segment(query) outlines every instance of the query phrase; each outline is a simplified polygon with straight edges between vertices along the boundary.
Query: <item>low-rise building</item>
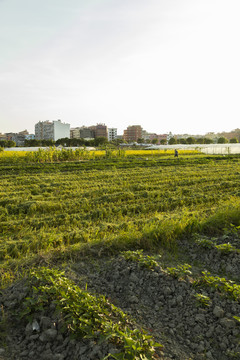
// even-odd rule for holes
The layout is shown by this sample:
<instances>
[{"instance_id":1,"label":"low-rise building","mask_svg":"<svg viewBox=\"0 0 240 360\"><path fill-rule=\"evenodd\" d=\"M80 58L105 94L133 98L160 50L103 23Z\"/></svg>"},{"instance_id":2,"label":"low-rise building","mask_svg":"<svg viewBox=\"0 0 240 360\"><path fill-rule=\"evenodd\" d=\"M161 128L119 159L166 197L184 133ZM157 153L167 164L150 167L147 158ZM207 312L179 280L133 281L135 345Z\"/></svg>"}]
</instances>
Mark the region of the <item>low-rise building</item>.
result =
<instances>
[{"instance_id":1,"label":"low-rise building","mask_svg":"<svg viewBox=\"0 0 240 360\"><path fill-rule=\"evenodd\" d=\"M16 144L16 146L24 146L26 138L27 139L33 139L34 137L34 135L29 133L27 130L25 130L18 133L6 133L5 135L5 139L8 140L14 141Z\"/></svg>"},{"instance_id":2,"label":"low-rise building","mask_svg":"<svg viewBox=\"0 0 240 360\"><path fill-rule=\"evenodd\" d=\"M161 140L163 140L167 141L168 137L168 135L166 134L159 134L151 133L150 132L149 137L150 142L151 142L156 139L157 141L156 145L157 144L160 144L161 142Z\"/></svg>"}]
</instances>

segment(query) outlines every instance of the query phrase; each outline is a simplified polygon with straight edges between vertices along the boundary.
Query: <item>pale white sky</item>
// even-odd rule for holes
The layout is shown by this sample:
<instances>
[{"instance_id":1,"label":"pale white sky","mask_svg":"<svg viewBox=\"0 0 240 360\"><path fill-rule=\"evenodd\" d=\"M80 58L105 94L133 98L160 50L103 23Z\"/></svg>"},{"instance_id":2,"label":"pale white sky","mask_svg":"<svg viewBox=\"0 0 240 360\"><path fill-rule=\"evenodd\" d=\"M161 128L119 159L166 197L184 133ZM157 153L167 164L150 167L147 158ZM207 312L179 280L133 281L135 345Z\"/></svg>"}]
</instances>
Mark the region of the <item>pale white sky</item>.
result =
<instances>
[{"instance_id":1,"label":"pale white sky","mask_svg":"<svg viewBox=\"0 0 240 360\"><path fill-rule=\"evenodd\" d=\"M175 133L204 134L208 132L228 131L240 127L240 0L23 0L0 0L0 132L16 132L26 129L30 132L34 132L34 126L38 121L60 119L64 122L70 123L72 127L104 123L109 127L117 127L120 135L128 125L139 124L147 131L161 133L171 132Z\"/></svg>"}]
</instances>

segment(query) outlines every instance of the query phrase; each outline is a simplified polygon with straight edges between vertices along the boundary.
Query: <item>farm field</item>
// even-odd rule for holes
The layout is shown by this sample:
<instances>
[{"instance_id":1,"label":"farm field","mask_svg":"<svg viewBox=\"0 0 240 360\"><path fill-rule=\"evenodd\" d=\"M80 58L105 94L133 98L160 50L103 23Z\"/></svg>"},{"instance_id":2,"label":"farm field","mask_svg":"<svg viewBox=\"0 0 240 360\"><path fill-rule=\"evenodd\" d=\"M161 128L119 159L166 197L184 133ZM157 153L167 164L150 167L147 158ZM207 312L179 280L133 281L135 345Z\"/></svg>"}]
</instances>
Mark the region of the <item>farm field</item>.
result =
<instances>
[{"instance_id":1,"label":"farm field","mask_svg":"<svg viewBox=\"0 0 240 360\"><path fill-rule=\"evenodd\" d=\"M1 316L0 330L3 340L0 344L0 358L7 359L61 359L225 359L240 358L240 284L240 157L236 155L224 156L208 156L183 151L178 159L174 159L171 152L135 152L124 153L104 152L94 155L83 152L65 154L62 158L53 151L45 155L0 155L0 268L2 293L0 293ZM13 319L17 324L15 331L6 319ZM15 346L9 350L9 333Z\"/></svg>"}]
</instances>

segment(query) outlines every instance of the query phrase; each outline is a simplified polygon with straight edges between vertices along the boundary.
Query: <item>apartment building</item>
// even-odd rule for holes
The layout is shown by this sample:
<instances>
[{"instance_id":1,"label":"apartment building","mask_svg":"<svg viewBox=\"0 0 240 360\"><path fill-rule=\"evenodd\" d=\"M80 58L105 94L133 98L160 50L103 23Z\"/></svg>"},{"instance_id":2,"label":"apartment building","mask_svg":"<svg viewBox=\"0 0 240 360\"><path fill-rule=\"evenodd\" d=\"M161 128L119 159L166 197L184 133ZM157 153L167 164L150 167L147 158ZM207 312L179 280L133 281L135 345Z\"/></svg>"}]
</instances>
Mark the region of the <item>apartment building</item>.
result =
<instances>
[{"instance_id":1,"label":"apartment building","mask_svg":"<svg viewBox=\"0 0 240 360\"><path fill-rule=\"evenodd\" d=\"M151 133L149 134L148 135L148 140L149 138L150 142L153 142L151 141L157 139L157 144L160 144L161 142L161 140L166 140L167 142L168 136L167 134L161 134Z\"/></svg>"},{"instance_id":2,"label":"apartment building","mask_svg":"<svg viewBox=\"0 0 240 360\"><path fill-rule=\"evenodd\" d=\"M84 126L80 128L80 137L86 139L91 139L95 138L95 131L90 127L88 127Z\"/></svg>"},{"instance_id":3,"label":"apartment building","mask_svg":"<svg viewBox=\"0 0 240 360\"><path fill-rule=\"evenodd\" d=\"M117 128L108 128L108 141L113 141L111 140L117 139Z\"/></svg>"},{"instance_id":4,"label":"apartment building","mask_svg":"<svg viewBox=\"0 0 240 360\"><path fill-rule=\"evenodd\" d=\"M18 133L6 133L5 136L5 140L10 140L15 142L16 144L16 146L24 146L25 142L26 139L30 139L34 138L34 135L29 133L27 130L25 130Z\"/></svg>"},{"instance_id":5,"label":"apartment building","mask_svg":"<svg viewBox=\"0 0 240 360\"><path fill-rule=\"evenodd\" d=\"M82 128L78 127L76 128L74 128L70 129L70 138L73 139L73 138L76 139L80 139L80 129Z\"/></svg>"},{"instance_id":6,"label":"apartment building","mask_svg":"<svg viewBox=\"0 0 240 360\"><path fill-rule=\"evenodd\" d=\"M60 122L62 121L60 120L52 121L46 120L48 121L39 121L35 126L35 138L38 140L52 140L57 141L58 139L65 138L70 138L70 124Z\"/></svg>"},{"instance_id":7,"label":"apartment building","mask_svg":"<svg viewBox=\"0 0 240 360\"><path fill-rule=\"evenodd\" d=\"M108 138L108 130L106 125L104 124L98 124L96 125L90 126L88 127L84 126L71 129L70 132L70 137L73 138L93 139L99 137L103 137Z\"/></svg>"},{"instance_id":8,"label":"apartment building","mask_svg":"<svg viewBox=\"0 0 240 360\"><path fill-rule=\"evenodd\" d=\"M104 124L97 124L95 127L95 138L100 137L108 138L108 129L106 125Z\"/></svg>"},{"instance_id":9,"label":"apartment building","mask_svg":"<svg viewBox=\"0 0 240 360\"><path fill-rule=\"evenodd\" d=\"M123 139L128 142L138 142L136 141L140 138L142 138L143 130L141 126L139 125L131 125L133 126L128 126L126 130L124 130Z\"/></svg>"}]
</instances>

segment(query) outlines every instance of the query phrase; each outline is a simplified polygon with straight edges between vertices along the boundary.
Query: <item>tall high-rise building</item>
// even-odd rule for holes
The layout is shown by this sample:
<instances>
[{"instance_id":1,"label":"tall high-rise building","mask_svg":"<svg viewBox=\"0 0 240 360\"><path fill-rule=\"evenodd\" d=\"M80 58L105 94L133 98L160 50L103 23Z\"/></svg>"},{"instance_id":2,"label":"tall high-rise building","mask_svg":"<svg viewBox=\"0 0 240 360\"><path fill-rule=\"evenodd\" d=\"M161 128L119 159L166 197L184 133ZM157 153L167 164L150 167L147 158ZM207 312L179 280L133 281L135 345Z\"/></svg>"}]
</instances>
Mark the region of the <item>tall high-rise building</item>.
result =
<instances>
[{"instance_id":1,"label":"tall high-rise building","mask_svg":"<svg viewBox=\"0 0 240 360\"><path fill-rule=\"evenodd\" d=\"M54 121L50 121L46 120L48 121L39 121L35 126L35 138L38 140L52 140L57 141L58 139L65 138L70 138L70 124L62 123L61 120Z\"/></svg>"}]
</instances>

